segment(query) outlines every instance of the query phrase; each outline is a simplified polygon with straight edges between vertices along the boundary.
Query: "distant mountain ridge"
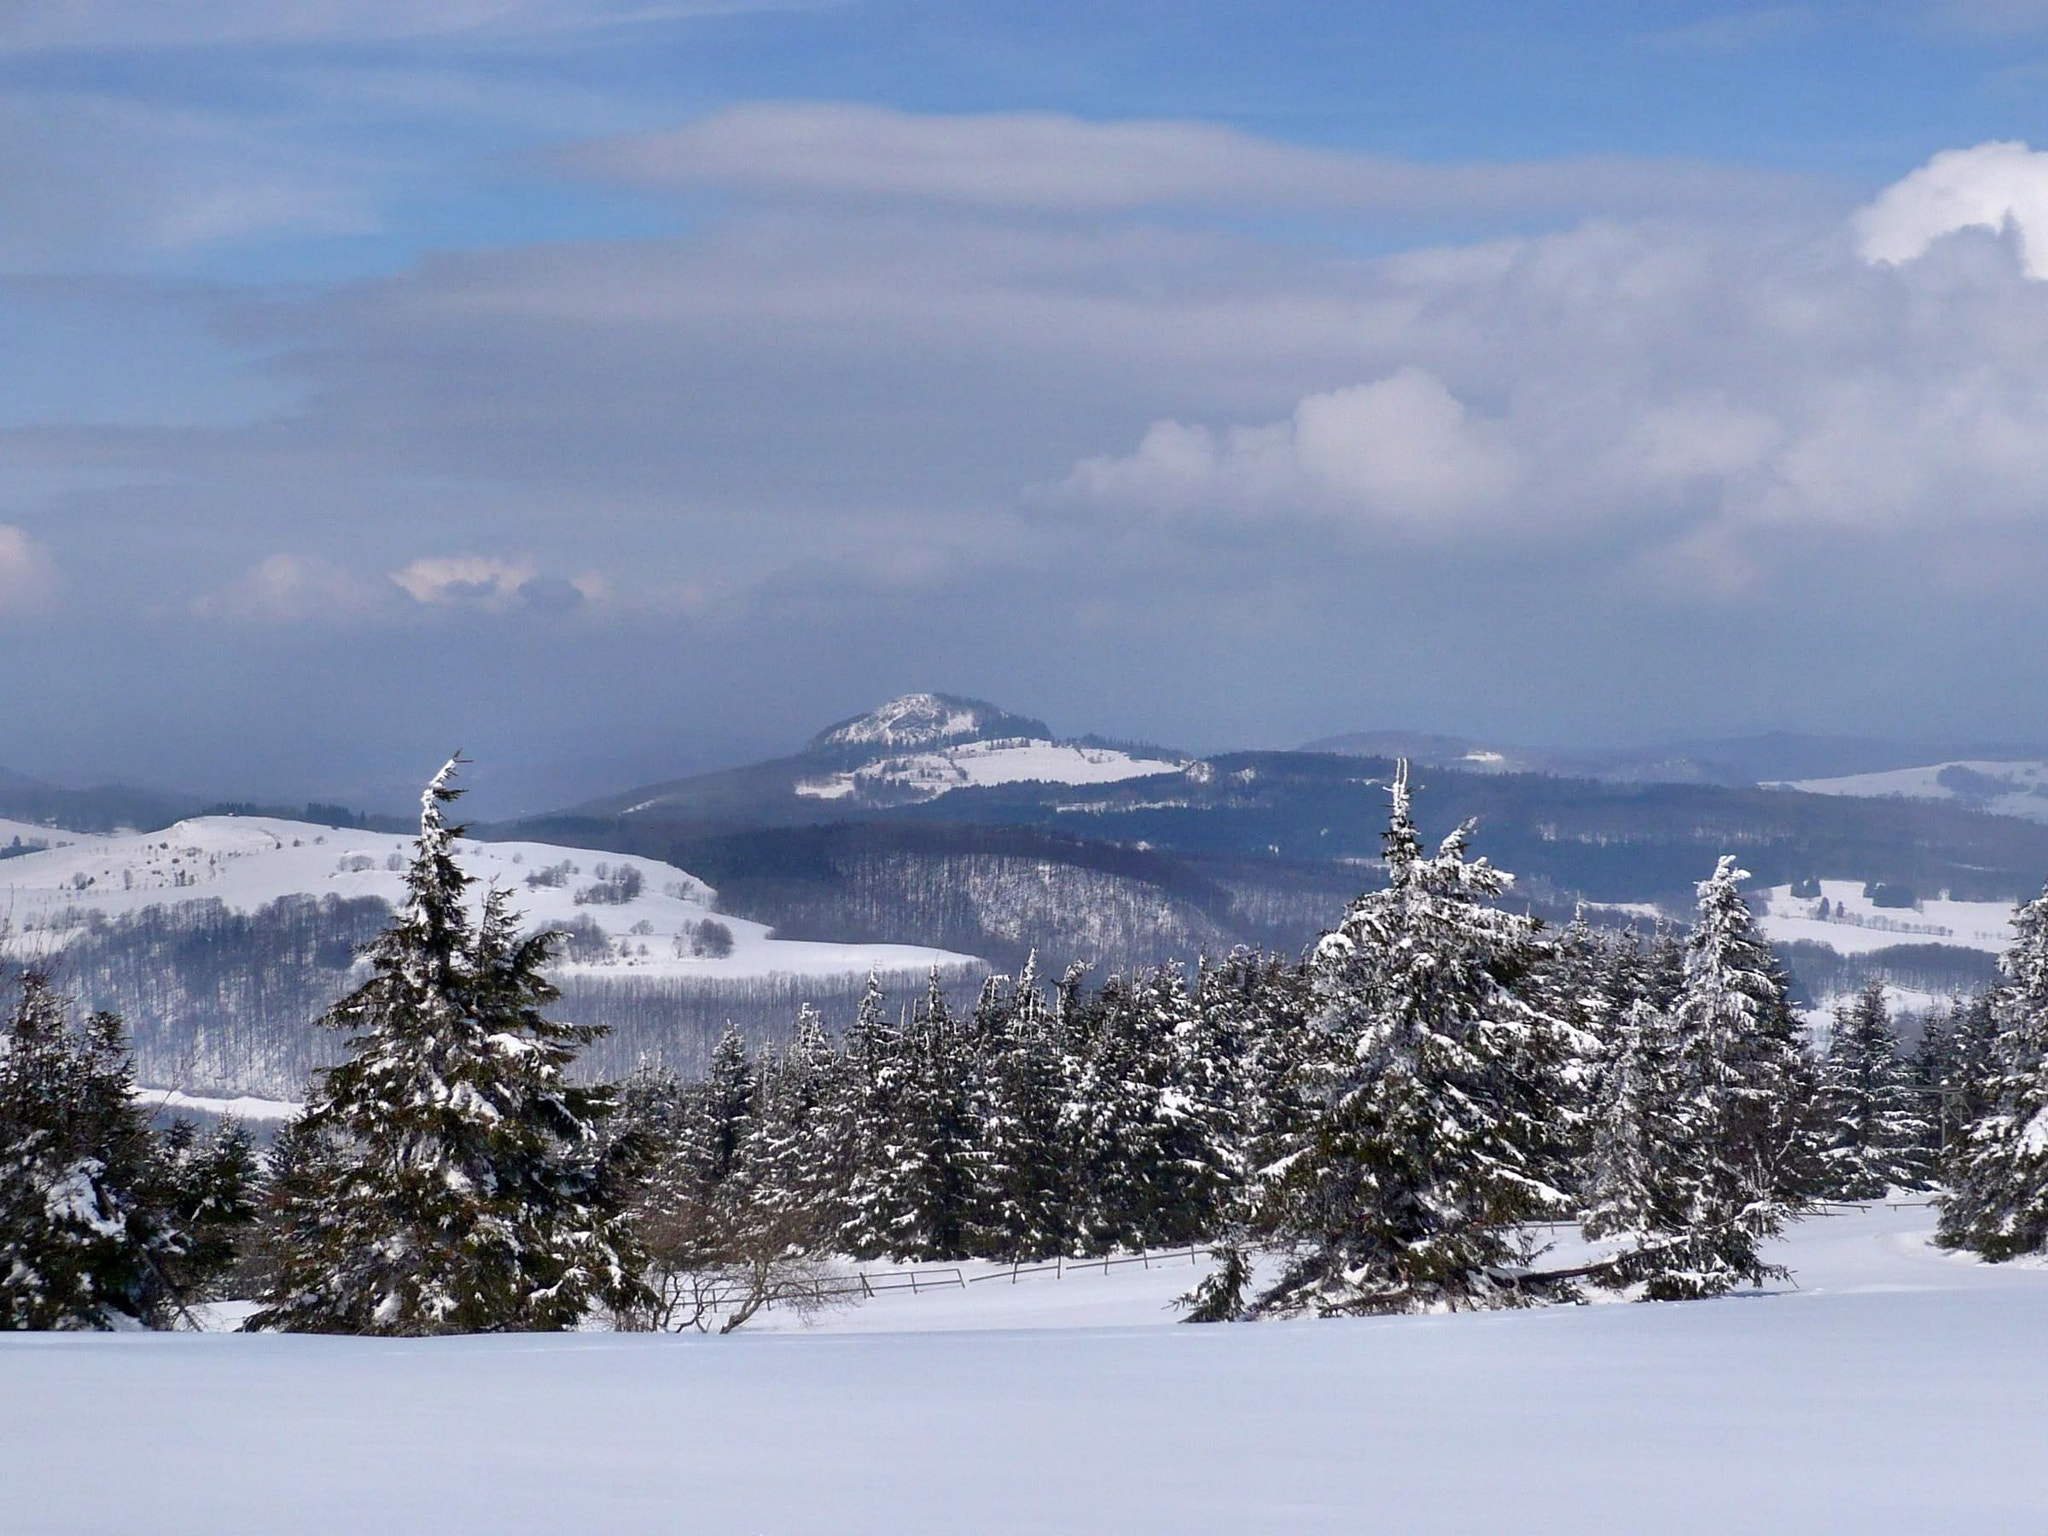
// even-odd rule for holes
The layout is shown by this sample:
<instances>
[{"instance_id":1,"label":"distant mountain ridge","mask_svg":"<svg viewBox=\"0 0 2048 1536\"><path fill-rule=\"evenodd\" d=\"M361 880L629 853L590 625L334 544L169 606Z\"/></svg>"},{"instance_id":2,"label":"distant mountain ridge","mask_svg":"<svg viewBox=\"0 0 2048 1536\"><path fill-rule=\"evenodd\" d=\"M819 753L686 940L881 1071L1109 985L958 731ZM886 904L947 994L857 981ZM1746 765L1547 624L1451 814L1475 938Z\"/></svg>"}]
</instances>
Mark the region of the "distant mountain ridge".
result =
<instances>
[{"instance_id":1,"label":"distant mountain ridge","mask_svg":"<svg viewBox=\"0 0 2048 1536\"><path fill-rule=\"evenodd\" d=\"M1028 781L1055 784L1095 784L1182 770L1184 760L1140 756L1136 750L1088 739L1059 741L1045 722L978 699L937 692L914 692L896 698L820 730L799 753L752 765L647 785L572 806L557 817L659 819L702 826L809 824L824 820L855 819L938 798L958 789Z\"/></svg>"},{"instance_id":2,"label":"distant mountain ridge","mask_svg":"<svg viewBox=\"0 0 2048 1536\"><path fill-rule=\"evenodd\" d=\"M1640 747L1562 751L1460 736L1380 730L1329 736L1308 743L1299 750L1365 757L1407 757L1419 764L1478 772L1547 774L1623 783L1703 784L1742 787L1853 777L1958 761L2034 761L2048 756L2042 747L2013 744L1906 743L1869 738L1774 732L1727 738L1688 740Z\"/></svg>"}]
</instances>

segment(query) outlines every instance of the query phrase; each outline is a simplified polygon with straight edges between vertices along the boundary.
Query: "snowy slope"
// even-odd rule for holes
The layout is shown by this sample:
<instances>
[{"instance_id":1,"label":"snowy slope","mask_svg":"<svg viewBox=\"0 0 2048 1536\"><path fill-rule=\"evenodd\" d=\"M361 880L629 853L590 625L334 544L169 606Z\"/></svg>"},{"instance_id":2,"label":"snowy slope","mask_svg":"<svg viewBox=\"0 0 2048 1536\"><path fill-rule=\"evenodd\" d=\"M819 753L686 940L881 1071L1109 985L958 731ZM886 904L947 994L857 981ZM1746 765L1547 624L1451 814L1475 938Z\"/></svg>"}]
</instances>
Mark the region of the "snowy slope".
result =
<instances>
[{"instance_id":1,"label":"snowy slope","mask_svg":"<svg viewBox=\"0 0 2048 1536\"><path fill-rule=\"evenodd\" d=\"M1075 785L1098 784L1182 771L1183 763L1137 757L1119 750L1015 738L978 742L881 758L853 770L800 781L795 787L798 795L824 799L845 798L886 784L921 799L935 798L957 788L1027 782L1042 782Z\"/></svg>"},{"instance_id":2,"label":"snowy slope","mask_svg":"<svg viewBox=\"0 0 2048 1536\"><path fill-rule=\"evenodd\" d=\"M940 693L918 692L899 696L866 713L829 727L812 740L811 750L915 750L1000 736L1047 737L1050 733L1041 722L1012 714L984 701Z\"/></svg>"},{"instance_id":3,"label":"snowy slope","mask_svg":"<svg viewBox=\"0 0 2048 1536\"><path fill-rule=\"evenodd\" d=\"M1929 1252L1920 1208L1804 1223L1779 1253L1800 1270L1800 1290L1702 1303L1196 1328L1167 1326L1160 1305L1181 1277L1105 1284L1100 1306L1042 1300L1097 1284L1084 1278L972 1287L980 1329L944 1333L939 1293L896 1303L896 1333L706 1338L595 1335L416 1341L173 1335L0 1337L0 1503L20 1536L289 1530L306 1536L729 1532L804 1536L957 1536L957 1532L1217 1536L1275 1532L1590 1533L2034 1533L2048 1528L2048 1495L2037 1470L2048 1392L2036 1345L2048 1330L2048 1271L1980 1266Z\"/></svg>"},{"instance_id":4,"label":"snowy slope","mask_svg":"<svg viewBox=\"0 0 2048 1536\"><path fill-rule=\"evenodd\" d=\"M347 830L271 818L205 817L146 834L83 837L65 846L0 861L0 912L11 920L7 941L17 952L47 957L74 936L93 913L117 915L150 906L213 899L236 911L251 911L286 894L373 896L397 905L412 841L403 835ZM528 926L558 926L587 917L615 942L609 958L559 966L559 971L720 979L776 974L817 976L962 965L971 957L913 946L828 944L777 940L765 925L714 913L715 891L693 876L664 862L546 844L463 841L457 859L478 882L476 897L492 882L509 889ZM614 879L628 867L639 874L640 892L625 903L577 902L577 894L605 886L600 867ZM691 953L697 925L714 918L733 935L732 954L717 959Z\"/></svg>"},{"instance_id":5,"label":"snowy slope","mask_svg":"<svg viewBox=\"0 0 2048 1536\"><path fill-rule=\"evenodd\" d=\"M1839 777L1777 782L1764 787L1792 789L1810 793L1871 798L1891 797L1960 803L1991 813L2048 823L2048 764L2037 760L1999 761L1972 760L1947 762Z\"/></svg>"},{"instance_id":6,"label":"snowy slope","mask_svg":"<svg viewBox=\"0 0 2048 1536\"><path fill-rule=\"evenodd\" d=\"M25 847L55 847L96 840L101 834L84 833L0 817L0 849L18 842Z\"/></svg>"},{"instance_id":7,"label":"snowy slope","mask_svg":"<svg viewBox=\"0 0 2048 1536\"><path fill-rule=\"evenodd\" d=\"M1778 944L1806 940L1826 945L1843 954L1858 954L1902 944L1938 943L2002 954L2011 942L2011 904L1996 902L1966 902L1931 897L1910 909L1879 908L1863 895L1860 882L1823 880L1821 898L1794 898L1789 885L1775 887L1766 892L1769 910L1759 921L1767 937ZM1824 920L1816 915L1821 899L1828 902L1831 916Z\"/></svg>"}]
</instances>

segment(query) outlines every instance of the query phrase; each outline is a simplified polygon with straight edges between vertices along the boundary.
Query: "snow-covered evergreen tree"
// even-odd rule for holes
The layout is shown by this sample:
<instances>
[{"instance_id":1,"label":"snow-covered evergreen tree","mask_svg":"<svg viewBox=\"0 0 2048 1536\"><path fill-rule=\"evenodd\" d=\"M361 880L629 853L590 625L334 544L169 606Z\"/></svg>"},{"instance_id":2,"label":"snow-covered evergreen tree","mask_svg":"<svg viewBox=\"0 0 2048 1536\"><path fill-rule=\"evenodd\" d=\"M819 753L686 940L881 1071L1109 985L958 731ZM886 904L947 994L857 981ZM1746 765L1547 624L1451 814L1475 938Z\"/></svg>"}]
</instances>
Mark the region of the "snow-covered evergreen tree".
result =
<instances>
[{"instance_id":1,"label":"snow-covered evergreen tree","mask_svg":"<svg viewBox=\"0 0 2048 1536\"><path fill-rule=\"evenodd\" d=\"M1472 826L1461 826L1428 855L1413 820L1405 762L1392 785L1392 819L1384 843L1389 887L1360 896L1317 948L1314 971L1324 1034L1337 1050L1321 1067L1325 1099L1306 1145L1273 1174L1281 1189L1280 1230L1306 1250L1260 1302L1265 1312L1373 1312L1500 1304L1519 1297L1500 1277L1531 1254L1523 1223L1569 1207L1568 1197L1537 1176L1540 1148L1564 1098L1557 1076L1579 1047L1563 1023L1544 1012L1532 980L1547 946L1534 920L1493 906L1510 877L1464 855Z\"/></svg>"},{"instance_id":2,"label":"snow-covered evergreen tree","mask_svg":"<svg viewBox=\"0 0 2048 1536\"><path fill-rule=\"evenodd\" d=\"M405 1335L569 1327L600 1301L627 1307L638 1297L637 1263L620 1214L626 1192L600 1151L600 1126L613 1107L608 1091L569 1084L566 1069L597 1029L549 1021L543 1010L556 994L541 974L553 936L522 937L502 892L491 891L473 920L464 897L470 881L455 862L457 829L444 819L459 759L447 763L427 787L404 908L370 950L372 977L331 1009L324 1023L350 1035L350 1058L316 1080L303 1121L308 1151L275 1211L277 1267L271 1294L251 1326L284 1330Z\"/></svg>"},{"instance_id":3,"label":"snow-covered evergreen tree","mask_svg":"<svg viewBox=\"0 0 2048 1536\"><path fill-rule=\"evenodd\" d=\"M1582 1224L1589 1239L1620 1239L1628 1250L1660 1247L1681 1232L1687 1203L1680 1110L1684 1089L1672 1020L1644 994L1626 1002L1620 1017L1609 1026L1591 1109L1592 1134L1582 1181L1586 1209Z\"/></svg>"},{"instance_id":4,"label":"snow-covered evergreen tree","mask_svg":"<svg viewBox=\"0 0 2048 1536\"><path fill-rule=\"evenodd\" d=\"M750 1179L746 1152L755 1139L762 1098L763 1067L750 1056L746 1040L737 1027L728 1022L712 1052L705 1079L687 1094L681 1128L670 1155L703 1194Z\"/></svg>"},{"instance_id":5,"label":"snow-covered evergreen tree","mask_svg":"<svg viewBox=\"0 0 2048 1536\"><path fill-rule=\"evenodd\" d=\"M804 1004L792 1040L762 1084L760 1108L742 1156L765 1215L784 1234L803 1237L808 1247L827 1240L837 1229L834 1144L838 1089L837 1056L816 1012Z\"/></svg>"},{"instance_id":6,"label":"snow-covered evergreen tree","mask_svg":"<svg viewBox=\"0 0 2048 1536\"><path fill-rule=\"evenodd\" d=\"M1678 1299L1721 1294L1744 1280L1757 1283L1779 1272L1761 1258L1760 1248L1810 1196L1814 1180L1812 1139L1807 1123L1813 1080L1782 973L1739 890L1748 873L1723 856L1713 877L1699 885L1698 917L1685 945L1684 978L1672 1012L1683 1088L1667 1164L1683 1187L1673 1215L1680 1234L1618 1267L1614 1278L1643 1280L1650 1299Z\"/></svg>"},{"instance_id":7,"label":"snow-covered evergreen tree","mask_svg":"<svg viewBox=\"0 0 2048 1536\"><path fill-rule=\"evenodd\" d=\"M977 1220L986 1208L986 1156L977 1115L977 1065L974 1035L950 1011L936 966L903 1043L903 1070L891 1145L884 1149L892 1164L883 1181L900 1193L901 1208L887 1238L886 1252L901 1259L955 1260L977 1255L984 1241Z\"/></svg>"},{"instance_id":8,"label":"snow-covered evergreen tree","mask_svg":"<svg viewBox=\"0 0 2048 1536\"><path fill-rule=\"evenodd\" d=\"M2014 940L2001 961L2005 981L1991 1004L1999 1027L1992 1067L1983 1091L1988 1107L1953 1150L1948 1165L1952 1188L1944 1200L1936 1240L1947 1247L1969 1249L1995 1261L2048 1252L2048 889L2018 907L2013 920Z\"/></svg>"},{"instance_id":9,"label":"snow-covered evergreen tree","mask_svg":"<svg viewBox=\"0 0 2048 1536\"><path fill-rule=\"evenodd\" d=\"M206 1211L214 1200L239 1208L245 1192L221 1187L233 1158L208 1168L189 1126L167 1150L132 1097L132 1065L120 1019L106 1012L74 1023L68 1000L39 973L21 979L10 1014L0 1022L0 1329L91 1329L167 1323L180 1301L178 1278L195 1285L230 1256L203 1241L210 1220L216 1233L232 1223L236 1210Z\"/></svg>"},{"instance_id":10,"label":"snow-covered evergreen tree","mask_svg":"<svg viewBox=\"0 0 2048 1536\"><path fill-rule=\"evenodd\" d=\"M834 1145L842 1205L839 1246L858 1258L875 1258L890 1252L896 1236L910 1221L904 1162L898 1155L903 1139L899 1124L907 1076L905 1033L888 1015L886 998L878 978L871 970L855 1019L844 1037Z\"/></svg>"},{"instance_id":11,"label":"snow-covered evergreen tree","mask_svg":"<svg viewBox=\"0 0 2048 1536\"><path fill-rule=\"evenodd\" d=\"M253 1135L242 1122L228 1117L209 1135L202 1135L190 1120L176 1119L161 1135L161 1148L172 1203L172 1218L183 1239L162 1264L163 1273L176 1294L188 1301L219 1299L212 1288L235 1267L258 1214L264 1176Z\"/></svg>"},{"instance_id":12,"label":"snow-covered evergreen tree","mask_svg":"<svg viewBox=\"0 0 2048 1536\"><path fill-rule=\"evenodd\" d=\"M1059 1021L1038 987L1034 954L1014 984L998 995L982 1025L985 1064L980 1121L987 1161L988 1207L982 1221L985 1246L990 1256L1018 1261L1072 1251L1077 1233L1075 1161L1077 1142L1070 1106L1077 1066L1064 1047Z\"/></svg>"},{"instance_id":13,"label":"snow-covered evergreen tree","mask_svg":"<svg viewBox=\"0 0 2048 1536\"><path fill-rule=\"evenodd\" d=\"M1817 1110L1823 1190L1832 1197L1851 1200L1880 1198L1894 1187L1921 1189L1929 1184L1929 1116L1900 1052L1879 982L1872 981L1853 1002L1839 1007L1821 1074Z\"/></svg>"},{"instance_id":14,"label":"snow-covered evergreen tree","mask_svg":"<svg viewBox=\"0 0 2048 1536\"><path fill-rule=\"evenodd\" d=\"M1930 1019L1915 1057L1916 1079L1937 1110L1932 1141L1945 1181L1957 1181L1950 1159L1967 1149L1969 1130L1991 1111L1998 1072L1999 1013L1993 992L1953 1001L1945 1015Z\"/></svg>"}]
</instances>

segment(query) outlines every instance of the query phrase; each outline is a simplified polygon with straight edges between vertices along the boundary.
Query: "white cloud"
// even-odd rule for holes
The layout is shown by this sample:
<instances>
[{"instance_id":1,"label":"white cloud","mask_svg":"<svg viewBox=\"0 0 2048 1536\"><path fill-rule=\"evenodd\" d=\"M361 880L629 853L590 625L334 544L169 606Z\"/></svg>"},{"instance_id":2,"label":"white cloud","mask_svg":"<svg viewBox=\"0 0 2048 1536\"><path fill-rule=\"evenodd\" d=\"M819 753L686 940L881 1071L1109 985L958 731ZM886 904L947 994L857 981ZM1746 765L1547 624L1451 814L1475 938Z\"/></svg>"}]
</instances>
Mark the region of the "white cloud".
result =
<instances>
[{"instance_id":1,"label":"white cloud","mask_svg":"<svg viewBox=\"0 0 2048 1536\"><path fill-rule=\"evenodd\" d=\"M1409 368L1378 381L1305 397L1286 422L1214 431L1167 420L1153 424L1135 451L1123 457L1093 457L1078 464L1059 490L1068 498L1159 513L1333 517L1364 524L1401 524L1426 532L1450 532L1471 518L1506 514L1518 474L1516 456L1497 423L1474 415L1435 375Z\"/></svg>"},{"instance_id":2,"label":"white cloud","mask_svg":"<svg viewBox=\"0 0 2048 1536\"><path fill-rule=\"evenodd\" d=\"M61 592L61 577L47 550L18 526L0 523L0 620L37 615L50 611L56 606Z\"/></svg>"},{"instance_id":3,"label":"white cloud","mask_svg":"<svg viewBox=\"0 0 2048 1536\"><path fill-rule=\"evenodd\" d=\"M473 606L488 609L506 609L518 604L528 585L539 578L533 564L473 555L421 558L390 574L390 580L421 605Z\"/></svg>"},{"instance_id":4,"label":"white cloud","mask_svg":"<svg viewBox=\"0 0 2048 1536\"><path fill-rule=\"evenodd\" d=\"M564 164L588 174L664 186L726 185L767 194L903 200L1051 213L1166 207L1297 208L1433 214L1618 210L1748 204L1785 198L1793 179L1702 164L1609 157L1517 163L1407 161L1265 139L1217 124L1180 120L1095 121L1053 112L922 114L869 105L795 102L738 106L677 129L592 143L563 156Z\"/></svg>"},{"instance_id":5,"label":"white cloud","mask_svg":"<svg viewBox=\"0 0 2048 1536\"><path fill-rule=\"evenodd\" d=\"M1868 260L1893 264L1917 259L1942 237L1970 228L2001 232L2010 227L2018 232L2030 277L2048 279L2048 153L2032 151L2024 142L2004 141L1937 153L1926 164L1889 186L1855 217L1861 251Z\"/></svg>"},{"instance_id":6,"label":"white cloud","mask_svg":"<svg viewBox=\"0 0 2048 1536\"><path fill-rule=\"evenodd\" d=\"M262 560L233 581L195 601L193 609L198 615L241 621L272 622L321 622L362 617L389 606L385 595L358 575L328 561L280 552Z\"/></svg>"}]
</instances>

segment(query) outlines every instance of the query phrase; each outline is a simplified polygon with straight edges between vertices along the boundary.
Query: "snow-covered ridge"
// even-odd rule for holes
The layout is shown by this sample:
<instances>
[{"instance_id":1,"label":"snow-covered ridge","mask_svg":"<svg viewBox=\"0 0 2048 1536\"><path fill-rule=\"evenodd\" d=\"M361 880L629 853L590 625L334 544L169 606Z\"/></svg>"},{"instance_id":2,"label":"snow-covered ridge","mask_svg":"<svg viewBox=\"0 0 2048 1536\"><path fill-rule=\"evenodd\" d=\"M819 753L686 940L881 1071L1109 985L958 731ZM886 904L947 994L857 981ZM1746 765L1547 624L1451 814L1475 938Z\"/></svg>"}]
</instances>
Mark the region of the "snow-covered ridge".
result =
<instances>
[{"instance_id":1,"label":"snow-covered ridge","mask_svg":"<svg viewBox=\"0 0 2048 1536\"><path fill-rule=\"evenodd\" d=\"M830 727L811 741L812 750L915 750L995 737L1024 735L1037 740L1051 737L1044 723L1014 715L983 701L940 693L918 692L897 697L864 714Z\"/></svg>"},{"instance_id":2,"label":"snow-covered ridge","mask_svg":"<svg viewBox=\"0 0 2048 1536\"><path fill-rule=\"evenodd\" d=\"M287 895L375 897L395 906L403 899L403 874L412 853L411 837L267 818L204 817L150 833L90 837L0 862L0 931L8 948L19 954L48 959L84 930L95 914L114 917L151 907L214 899L235 912L249 912ZM916 946L827 944L778 940L764 924L716 913L714 890L686 871L659 861L541 843L461 841L457 860L477 880L473 900L493 885L508 889L527 926L582 927L586 932L557 970L716 979L781 974L817 976L966 965L972 957Z\"/></svg>"},{"instance_id":3,"label":"snow-covered ridge","mask_svg":"<svg viewBox=\"0 0 2048 1536\"><path fill-rule=\"evenodd\" d=\"M1837 777L1773 782L1763 787L1795 790L1809 793L1869 798L1899 798L1960 803L1985 812L2048 823L2048 763L2037 760L1959 760L1885 771Z\"/></svg>"},{"instance_id":4,"label":"snow-covered ridge","mask_svg":"<svg viewBox=\"0 0 2048 1536\"><path fill-rule=\"evenodd\" d=\"M851 770L801 781L794 787L800 796L834 800L884 786L920 799L931 799L957 788L1033 782L1079 785L1109 783L1137 777L1182 772L1184 763L1143 758L1115 749L1078 746L1024 738L1007 738L881 758Z\"/></svg>"}]
</instances>

